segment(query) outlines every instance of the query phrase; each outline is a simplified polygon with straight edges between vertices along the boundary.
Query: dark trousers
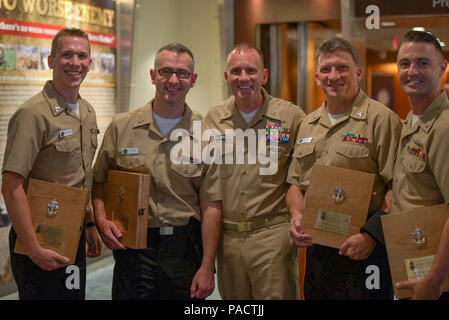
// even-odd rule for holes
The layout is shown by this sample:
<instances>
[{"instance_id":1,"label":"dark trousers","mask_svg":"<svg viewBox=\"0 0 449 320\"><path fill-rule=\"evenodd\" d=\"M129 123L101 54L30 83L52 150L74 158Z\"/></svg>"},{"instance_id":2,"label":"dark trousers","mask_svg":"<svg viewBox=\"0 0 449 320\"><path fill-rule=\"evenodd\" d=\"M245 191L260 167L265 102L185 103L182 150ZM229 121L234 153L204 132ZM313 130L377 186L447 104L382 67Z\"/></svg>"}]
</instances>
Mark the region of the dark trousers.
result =
<instances>
[{"instance_id":1,"label":"dark trousers","mask_svg":"<svg viewBox=\"0 0 449 320\"><path fill-rule=\"evenodd\" d=\"M337 249L314 244L312 247L307 248L305 281L304 286L304 295L306 300L326 300L361 299L376 299L393 300L393 294L392 281L391 279L385 247L377 245L367 260L355 261L350 259L345 256L340 256ZM371 266L378 266L379 288L367 288L366 282L371 283L369 277L375 274L366 267Z\"/></svg>"},{"instance_id":2,"label":"dark trousers","mask_svg":"<svg viewBox=\"0 0 449 320\"><path fill-rule=\"evenodd\" d=\"M78 248L75 264L79 269L79 289L68 289L65 281L72 283L68 277L73 276L73 272L66 273L65 267L50 271L46 271L34 264L28 256L14 253L14 248L17 237L18 236L12 226L9 235L9 246L10 252L12 273L18 288L19 300L85 300L86 276L86 259L85 230L82 231Z\"/></svg>"},{"instance_id":3,"label":"dark trousers","mask_svg":"<svg viewBox=\"0 0 449 320\"><path fill-rule=\"evenodd\" d=\"M174 235L160 235L158 228L150 228L148 234L147 249L139 249L113 250L115 262L113 278L112 295L112 300L141 300L148 299L185 300L190 299L190 289L193 278L200 266L202 258L201 243L201 227L199 221L190 218L190 222L187 226L176 228Z\"/></svg>"}]
</instances>

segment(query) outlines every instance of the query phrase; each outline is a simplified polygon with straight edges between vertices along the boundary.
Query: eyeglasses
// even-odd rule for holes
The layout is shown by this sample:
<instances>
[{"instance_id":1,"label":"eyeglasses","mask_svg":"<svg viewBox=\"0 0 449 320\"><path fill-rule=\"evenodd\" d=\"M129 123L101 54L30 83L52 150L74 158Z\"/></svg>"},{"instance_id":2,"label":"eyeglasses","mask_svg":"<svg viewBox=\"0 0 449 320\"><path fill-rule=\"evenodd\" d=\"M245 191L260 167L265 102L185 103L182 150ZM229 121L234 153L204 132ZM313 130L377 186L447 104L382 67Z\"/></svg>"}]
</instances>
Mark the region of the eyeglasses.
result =
<instances>
[{"instance_id":1,"label":"eyeglasses","mask_svg":"<svg viewBox=\"0 0 449 320\"><path fill-rule=\"evenodd\" d=\"M174 74L176 74L177 78L180 79L187 79L190 77L191 73L185 70L182 70L174 71L168 68L163 68L158 70L157 70L162 77L169 78Z\"/></svg>"}]
</instances>

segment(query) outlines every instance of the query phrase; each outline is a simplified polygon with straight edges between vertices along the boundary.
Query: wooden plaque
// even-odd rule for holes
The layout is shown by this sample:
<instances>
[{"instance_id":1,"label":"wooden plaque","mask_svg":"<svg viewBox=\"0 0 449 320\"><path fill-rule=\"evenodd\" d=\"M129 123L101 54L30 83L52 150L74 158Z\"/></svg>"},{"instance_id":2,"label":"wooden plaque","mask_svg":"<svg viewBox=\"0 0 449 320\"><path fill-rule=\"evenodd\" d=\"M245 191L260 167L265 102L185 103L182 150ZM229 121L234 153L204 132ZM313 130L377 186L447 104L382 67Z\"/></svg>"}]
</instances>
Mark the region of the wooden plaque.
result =
<instances>
[{"instance_id":1,"label":"wooden plaque","mask_svg":"<svg viewBox=\"0 0 449 320\"><path fill-rule=\"evenodd\" d=\"M448 206L445 204L435 206L418 208L404 212L382 216L381 218L386 245L393 285L396 297L400 299L412 297L413 293L412 289L395 289L394 284L401 281L415 279L418 277L422 278L426 275L430 268L436 255L444 226L449 216ZM443 283L443 291L449 291L449 277ZM423 235L426 241L422 244L423 241ZM413 235L416 238L414 243Z\"/></svg>"},{"instance_id":2,"label":"wooden plaque","mask_svg":"<svg viewBox=\"0 0 449 320\"><path fill-rule=\"evenodd\" d=\"M126 247L134 249L142 249L147 248L147 239L148 217L149 205L150 183L150 175L146 174L137 173L113 170L109 170L106 189L106 199L105 208L108 220L113 221L117 226L122 234L122 237L118 240Z\"/></svg>"},{"instance_id":3,"label":"wooden plaque","mask_svg":"<svg viewBox=\"0 0 449 320\"><path fill-rule=\"evenodd\" d=\"M82 226L85 216L89 198L89 191L83 189L37 180L30 178L27 191L27 198L31 214L32 222L39 243L43 248L50 249L70 259L70 264L74 264L79 243ZM15 246L14 252L20 254L27 254L20 239L18 237Z\"/></svg>"},{"instance_id":4,"label":"wooden plaque","mask_svg":"<svg viewBox=\"0 0 449 320\"><path fill-rule=\"evenodd\" d=\"M360 232L360 228L366 223L375 178L374 174L336 167L316 164L312 169L311 180L305 195L305 207L303 221L304 233L311 234L313 243L335 248L340 248L341 244L350 236Z\"/></svg>"}]
</instances>

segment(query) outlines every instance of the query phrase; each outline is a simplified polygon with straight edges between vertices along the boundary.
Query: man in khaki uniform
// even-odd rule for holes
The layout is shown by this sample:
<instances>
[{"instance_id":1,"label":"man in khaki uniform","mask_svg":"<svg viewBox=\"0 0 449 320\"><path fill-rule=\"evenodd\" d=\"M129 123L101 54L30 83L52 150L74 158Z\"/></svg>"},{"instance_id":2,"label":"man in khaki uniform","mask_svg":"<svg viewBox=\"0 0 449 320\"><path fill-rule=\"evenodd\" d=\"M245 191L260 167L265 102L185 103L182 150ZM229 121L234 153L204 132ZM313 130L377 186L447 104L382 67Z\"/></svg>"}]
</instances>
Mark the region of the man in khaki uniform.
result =
<instances>
[{"instance_id":1,"label":"man in khaki uniform","mask_svg":"<svg viewBox=\"0 0 449 320\"><path fill-rule=\"evenodd\" d=\"M384 247L375 244L383 241L379 217L381 208L392 180L394 158L401 127L400 119L396 114L380 103L371 99L359 88L358 83L361 79L362 71L357 65L357 54L350 42L339 38L332 38L324 42L317 51L316 58L317 71L316 78L317 85L321 86L326 96L326 100L321 107L308 115L302 123L298 134L292 161L288 173L287 182L291 184L287 196L287 203L292 219L290 232L295 243L300 247L307 247L305 283L305 299L347 299L392 298L391 282ZM340 250L318 245L311 246L311 235L304 234L301 223L304 209L304 195L310 182L312 168L315 163L351 169L375 174L375 183L367 222L361 232L348 238L342 245ZM364 272L369 264L378 265L381 277L380 289L368 290L364 284L368 275Z\"/></svg>"},{"instance_id":2,"label":"man in khaki uniform","mask_svg":"<svg viewBox=\"0 0 449 320\"><path fill-rule=\"evenodd\" d=\"M266 166L259 163L253 165L249 160L251 156L256 156L254 146L246 144L240 151L233 141L233 150L225 149L225 153L231 153L232 163L222 164L220 173L223 179L223 230L217 257L217 274L220 293L223 299L298 299L299 295L298 281L297 250L288 235L289 217L285 203L285 195L288 187L285 181L288 166L296 135L301 121L306 116L302 110L291 103L270 96L262 87L268 81L268 71L264 67L262 53L250 45L240 44L231 49L227 57L227 69L225 73L225 80L233 95L221 104L210 109L202 122L205 127L218 129L220 133L216 138L226 141L226 130L237 130L257 132L262 129L263 137L256 146L265 153L278 152L278 165L266 175L261 175L261 169ZM242 155L238 153L243 153L245 162L241 164L234 164L237 158ZM270 144L271 139L278 143L274 148Z\"/></svg>"},{"instance_id":3,"label":"man in khaki uniform","mask_svg":"<svg viewBox=\"0 0 449 320\"><path fill-rule=\"evenodd\" d=\"M20 106L9 122L7 141L2 172L2 191L12 224L10 235L10 247L12 271L18 287L19 299L84 299L85 293L86 271L85 233L87 237L89 251L87 255L92 257L101 254L101 242L95 228L91 228L93 219L91 212L87 218L88 228L82 233L75 264L80 268L80 289L70 290L64 285L68 275L64 271L70 258L62 256L51 250L43 249L38 242L32 226L30 212L25 193L30 178L51 182L84 189L91 189L92 179L91 167L96 149L98 129L95 112L92 106L78 95L79 88L91 66L90 46L87 34L78 29L64 29L55 35L52 44L51 54L48 58L49 65L53 70L53 80L47 82L42 91ZM28 256L13 253L17 236L21 239Z\"/></svg>"},{"instance_id":4,"label":"man in khaki uniform","mask_svg":"<svg viewBox=\"0 0 449 320\"><path fill-rule=\"evenodd\" d=\"M430 206L449 202L449 164L447 159L449 152L449 102L446 92L441 89L441 79L447 68L447 62L444 58L442 49L438 40L431 33L418 31L409 31L405 35L400 45L397 58L398 74L400 84L409 97L411 110L406 119L402 129L397 158L394 169L392 208L392 213L410 210L417 207ZM449 251L448 226L445 227L437 256L430 272L424 279L398 284L399 288L414 288L414 299L436 299L441 295L440 288L442 283L449 270ZM445 293L441 298L448 299L449 294Z\"/></svg>"},{"instance_id":5,"label":"man in khaki uniform","mask_svg":"<svg viewBox=\"0 0 449 320\"><path fill-rule=\"evenodd\" d=\"M172 151L177 143L177 131L185 131L191 144L200 143L192 134L194 122L200 120L185 103L185 98L189 90L194 86L197 76L194 72L193 56L189 49L179 44L171 44L161 48L156 55L154 66L150 71L152 82L156 87L155 98L146 105L134 111L116 115L107 130L94 167L94 205L96 221L106 245L114 250L115 263L112 299L182 299L197 298L202 299L211 294L214 288L214 269L216 250L220 230L221 208L221 197L219 177L215 172L216 165L208 166L190 155L180 154ZM112 222L107 220L104 208L104 184L110 169L151 174L149 206L148 248L141 250L125 249L118 240L122 234Z\"/></svg>"}]
</instances>

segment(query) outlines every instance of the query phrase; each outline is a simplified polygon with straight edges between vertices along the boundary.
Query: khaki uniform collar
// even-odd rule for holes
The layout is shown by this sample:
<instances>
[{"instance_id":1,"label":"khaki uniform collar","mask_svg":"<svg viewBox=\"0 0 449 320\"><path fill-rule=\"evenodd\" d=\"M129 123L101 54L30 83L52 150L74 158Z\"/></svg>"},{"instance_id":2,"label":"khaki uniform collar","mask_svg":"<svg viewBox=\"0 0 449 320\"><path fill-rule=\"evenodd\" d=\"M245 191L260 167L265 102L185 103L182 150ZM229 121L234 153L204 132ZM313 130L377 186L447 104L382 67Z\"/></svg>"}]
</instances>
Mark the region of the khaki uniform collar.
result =
<instances>
[{"instance_id":1,"label":"khaki uniform collar","mask_svg":"<svg viewBox=\"0 0 449 320\"><path fill-rule=\"evenodd\" d=\"M262 104L252 120L249 125L260 120L264 116L280 121L281 121L279 112L278 107L270 108L269 110L268 106L273 97L267 93L267 92L263 87L262 90L263 101ZM226 102L226 110L220 115L220 120L223 120L234 117L237 114L241 115L239 110L235 103L235 97L231 96Z\"/></svg>"},{"instance_id":2,"label":"khaki uniform collar","mask_svg":"<svg viewBox=\"0 0 449 320\"><path fill-rule=\"evenodd\" d=\"M447 108L449 105L449 101L445 91L443 90L431 103L427 108L420 118L417 120L418 126L415 127L415 130L411 130L412 120L412 112L410 111L404 123L404 125L410 130L409 134L415 131L419 126L424 132L429 133L433 125L440 114L443 108Z\"/></svg>"},{"instance_id":3,"label":"khaki uniform collar","mask_svg":"<svg viewBox=\"0 0 449 320\"><path fill-rule=\"evenodd\" d=\"M156 125L154 122L152 111L153 107L154 99L149 102L143 107L139 109L137 113L133 122L133 128L135 128L149 124L149 130L155 132L163 138ZM188 129L190 135L193 136L192 117L193 113L187 104L185 102L185 110L183 115L181 119L175 126L172 130L179 128Z\"/></svg>"},{"instance_id":4,"label":"khaki uniform collar","mask_svg":"<svg viewBox=\"0 0 449 320\"><path fill-rule=\"evenodd\" d=\"M344 114L337 122L338 123L344 121L350 117L359 120L366 120L369 103L369 98L363 90L359 89L358 93L355 98L352 104ZM310 124L320 119L320 123L330 128L330 122L328 114L326 107L326 101L322 103L319 109L314 112L308 122Z\"/></svg>"},{"instance_id":5,"label":"khaki uniform collar","mask_svg":"<svg viewBox=\"0 0 449 320\"><path fill-rule=\"evenodd\" d=\"M52 113L55 117L65 111L67 114L71 114L72 110L65 101L62 97L51 84L51 81L47 81L43 89L44 98L45 97L49 104L50 109ZM82 97L78 93L78 99L80 111L80 117L82 122L87 117L87 113L92 111L89 105L82 102ZM85 111L86 108L87 112ZM72 116L76 117L75 115Z\"/></svg>"}]
</instances>

